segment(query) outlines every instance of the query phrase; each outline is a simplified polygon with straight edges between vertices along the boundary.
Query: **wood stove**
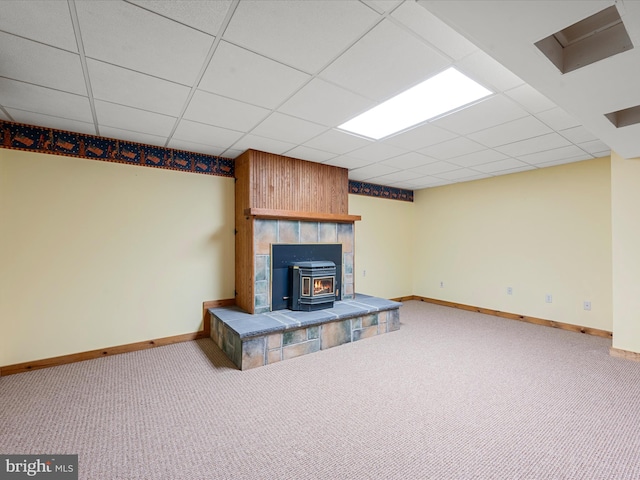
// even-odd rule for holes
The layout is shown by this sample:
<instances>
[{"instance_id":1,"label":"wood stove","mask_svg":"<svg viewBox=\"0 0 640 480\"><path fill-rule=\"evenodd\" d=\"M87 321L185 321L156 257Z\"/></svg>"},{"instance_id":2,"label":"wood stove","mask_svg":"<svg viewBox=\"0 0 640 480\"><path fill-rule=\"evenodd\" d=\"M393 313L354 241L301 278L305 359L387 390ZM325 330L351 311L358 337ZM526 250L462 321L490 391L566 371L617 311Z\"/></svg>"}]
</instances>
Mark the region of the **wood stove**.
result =
<instances>
[{"instance_id":1,"label":"wood stove","mask_svg":"<svg viewBox=\"0 0 640 480\"><path fill-rule=\"evenodd\" d=\"M339 297L339 292L336 288L336 264L331 261L307 261L294 263L291 267L291 282L290 310L313 311L333 307L336 297Z\"/></svg>"}]
</instances>

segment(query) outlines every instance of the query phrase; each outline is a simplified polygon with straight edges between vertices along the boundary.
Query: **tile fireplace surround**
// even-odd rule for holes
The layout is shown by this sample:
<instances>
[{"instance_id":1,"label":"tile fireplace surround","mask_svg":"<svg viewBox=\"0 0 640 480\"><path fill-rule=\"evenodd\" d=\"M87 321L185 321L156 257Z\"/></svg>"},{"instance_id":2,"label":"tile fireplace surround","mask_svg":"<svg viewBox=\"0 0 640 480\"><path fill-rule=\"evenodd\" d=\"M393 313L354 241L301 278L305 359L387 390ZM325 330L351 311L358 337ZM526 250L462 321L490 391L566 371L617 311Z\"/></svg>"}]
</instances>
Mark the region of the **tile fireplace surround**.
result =
<instances>
[{"instance_id":1,"label":"tile fireplace surround","mask_svg":"<svg viewBox=\"0 0 640 480\"><path fill-rule=\"evenodd\" d=\"M255 223L254 248L255 255L254 268L254 276L255 280L254 297L255 313L263 313L271 311L271 244L278 244L337 243L342 244L342 251L343 277L341 282L343 291L341 296L343 300L353 299L354 289L353 269L354 263L353 247L354 243L354 227L352 223L318 222L278 220L257 219Z\"/></svg>"},{"instance_id":2,"label":"tile fireplace surround","mask_svg":"<svg viewBox=\"0 0 640 480\"><path fill-rule=\"evenodd\" d=\"M399 312L400 303L380 298L354 293L354 223L319 222L263 219L256 219L254 241L255 314L250 314L237 307L210 308L211 338L241 371L270 364L400 329ZM309 243L342 244L342 293L341 301L336 301L333 308L309 312L292 311L287 309L271 311L271 244L304 244Z\"/></svg>"}]
</instances>

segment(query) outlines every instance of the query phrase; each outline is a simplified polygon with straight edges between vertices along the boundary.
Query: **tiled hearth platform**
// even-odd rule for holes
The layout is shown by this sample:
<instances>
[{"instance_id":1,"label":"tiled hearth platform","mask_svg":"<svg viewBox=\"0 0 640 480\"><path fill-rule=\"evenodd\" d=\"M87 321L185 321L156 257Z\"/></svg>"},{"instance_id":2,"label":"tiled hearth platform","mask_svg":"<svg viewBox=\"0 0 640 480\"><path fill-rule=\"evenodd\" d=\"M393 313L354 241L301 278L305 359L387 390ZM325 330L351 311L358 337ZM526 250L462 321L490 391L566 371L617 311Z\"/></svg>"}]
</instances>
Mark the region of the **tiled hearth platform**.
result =
<instances>
[{"instance_id":1,"label":"tiled hearth platform","mask_svg":"<svg viewBox=\"0 0 640 480\"><path fill-rule=\"evenodd\" d=\"M310 312L283 310L259 314L249 314L236 307L225 307L209 309L211 325L211 337L221 350L242 370L270 364L396 330L400 328L399 310L401 303L381 298L356 293L353 299L335 302L333 308Z\"/></svg>"}]
</instances>

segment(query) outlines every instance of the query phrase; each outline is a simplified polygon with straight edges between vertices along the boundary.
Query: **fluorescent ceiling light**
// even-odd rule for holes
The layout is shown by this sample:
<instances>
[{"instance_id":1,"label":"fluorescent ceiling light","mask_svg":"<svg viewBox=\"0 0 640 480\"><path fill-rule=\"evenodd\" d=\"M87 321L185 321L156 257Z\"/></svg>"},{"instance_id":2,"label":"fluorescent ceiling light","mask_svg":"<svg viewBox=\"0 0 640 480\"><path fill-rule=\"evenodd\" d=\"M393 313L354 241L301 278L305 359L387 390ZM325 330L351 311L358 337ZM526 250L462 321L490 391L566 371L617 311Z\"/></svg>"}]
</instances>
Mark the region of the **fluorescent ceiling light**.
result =
<instances>
[{"instance_id":1,"label":"fluorescent ceiling light","mask_svg":"<svg viewBox=\"0 0 640 480\"><path fill-rule=\"evenodd\" d=\"M377 140L457 109L492 94L492 92L475 82L452 67L405 91L339 126L338 128L352 133Z\"/></svg>"}]
</instances>

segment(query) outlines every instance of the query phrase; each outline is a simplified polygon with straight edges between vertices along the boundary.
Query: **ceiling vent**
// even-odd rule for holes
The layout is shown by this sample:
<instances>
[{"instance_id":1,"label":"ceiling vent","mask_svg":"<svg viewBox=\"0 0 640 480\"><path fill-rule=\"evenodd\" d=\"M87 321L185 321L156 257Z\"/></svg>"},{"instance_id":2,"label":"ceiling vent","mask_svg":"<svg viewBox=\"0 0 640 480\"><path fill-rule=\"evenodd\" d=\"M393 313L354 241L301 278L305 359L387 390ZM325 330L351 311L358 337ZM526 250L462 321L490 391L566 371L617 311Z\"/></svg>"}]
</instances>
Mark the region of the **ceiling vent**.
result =
<instances>
[{"instance_id":1,"label":"ceiling vent","mask_svg":"<svg viewBox=\"0 0 640 480\"><path fill-rule=\"evenodd\" d=\"M619 128L640 123L640 105L638 106L632 107L607 114L605 116L618 128Z\"/></svg>"},{"instance_id":2,"label":"ceiling vent","mask_svg":"<svg viewBox=\"0 0 640 480\"><path fill-rule=\"evenodd\" d=\"M540 51L564 74L631 49L633 45L615 5L613 5L535 43Z\"/></svg>"}]
</instances>

